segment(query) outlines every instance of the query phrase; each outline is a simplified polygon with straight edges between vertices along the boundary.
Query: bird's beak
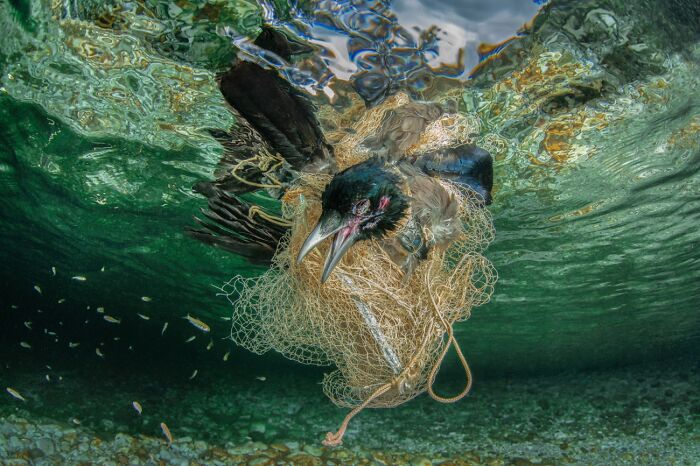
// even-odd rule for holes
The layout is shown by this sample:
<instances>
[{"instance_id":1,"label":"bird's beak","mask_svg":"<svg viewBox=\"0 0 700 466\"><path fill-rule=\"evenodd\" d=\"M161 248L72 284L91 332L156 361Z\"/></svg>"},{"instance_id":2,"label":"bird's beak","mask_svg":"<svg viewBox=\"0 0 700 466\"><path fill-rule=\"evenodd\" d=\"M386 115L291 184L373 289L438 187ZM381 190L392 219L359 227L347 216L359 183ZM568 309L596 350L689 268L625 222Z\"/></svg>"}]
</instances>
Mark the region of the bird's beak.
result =
<instances>
[{"instance_id":1,"label":"bird's beak","mask_svg":"<svg viewBox=\"0 0 700 466\"><path fill-rule=\"evenodd\" d=\"M342 219L338 216L330 215L328 216L324 215L309 235L301 248L297 258L297 264L299 264L307 254L324 240L335 233L332 244L324 265L321 279L321 283L325 282L332 271L345 253L356 240L358 232L357 227L350 224L350 222Z\"/></svg>"}]
</instances>

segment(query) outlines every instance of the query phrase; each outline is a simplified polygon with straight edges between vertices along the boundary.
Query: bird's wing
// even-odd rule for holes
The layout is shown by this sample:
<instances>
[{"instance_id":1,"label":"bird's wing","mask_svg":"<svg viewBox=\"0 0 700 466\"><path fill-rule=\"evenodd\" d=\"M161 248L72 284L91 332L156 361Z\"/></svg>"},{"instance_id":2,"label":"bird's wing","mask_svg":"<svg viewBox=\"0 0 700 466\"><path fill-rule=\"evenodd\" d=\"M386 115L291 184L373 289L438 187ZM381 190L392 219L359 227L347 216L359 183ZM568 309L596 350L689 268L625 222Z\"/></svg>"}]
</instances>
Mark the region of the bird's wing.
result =
<instances>
[{"instance_id":1,"label":"bird's wing","mask_svg":"<svg viewBox=\"0 0 700 466\"><path fill-rule=\"evenodd\" d=\"M474 145L462 145L457 147L446 149L418 156L413 161L413 166L429 176L437 177L466 186L478 194L486 205L491 204L491 192L493 184L493 163L491 155L486 151Z\"/></svg>"},{"instance_id":2,"label":"bird's wing","mask_svg":"<svg viewBox=\"0 0 700 466\"><path fill-rule=\"evenodd\" d=\"M205 194L208 198L208 210L200 209L206 219L195 218L200 228L185 227L185 233L189 236L208 244L237 254L256 264L269 264L281 239L287 232L289 228L264 215L260 215L255 205L251 205L234 195L230 195L219 189L214 188Z\"/></svg>"}]
</instances>

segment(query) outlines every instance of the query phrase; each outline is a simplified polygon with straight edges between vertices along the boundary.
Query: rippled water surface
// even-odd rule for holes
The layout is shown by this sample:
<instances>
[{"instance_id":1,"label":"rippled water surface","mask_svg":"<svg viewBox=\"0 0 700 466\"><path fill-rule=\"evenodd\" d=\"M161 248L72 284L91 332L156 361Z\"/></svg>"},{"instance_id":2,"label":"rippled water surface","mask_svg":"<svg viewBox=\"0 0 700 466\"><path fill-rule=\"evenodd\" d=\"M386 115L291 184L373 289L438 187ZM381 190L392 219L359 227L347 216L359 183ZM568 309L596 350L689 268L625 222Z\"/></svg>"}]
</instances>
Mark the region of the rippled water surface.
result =
<instances>
[{"instance_id":1,"label":"rippled water surface","mask_svg":"<svg viewBox=\"0 0 700 466\"><path fill-rule=\"evenodd\" d=\"M262 272L239 258L188 239L181 232L206 201L190 190L195 181L211 177L222 150L206 129L226 129L236 124L216 86L215 77L237 59L252 59L277 69L295 86L313 96L326 131L343 132L342 115L358 103L374 105L400 90L420 100L450 99L478 130L471 139L495 157L494 217L497 234L487 253L500 276L492 302L479 308L455 330L478 375L533 374L580 368L601 368L667 357L697 357L700 338L700 51L697 2L690 0L627 2L616 0L556 1L373 1L310 0L297 3L245 1L171 2L153 0L127 1L0 1L0 331L5 367L30 353L19 342L30 342L33 361L84 361L87 366L140 359L187 361L188 370L236 349L227 341L229 306L213 289L235 274L254 275ZM312 45L314 52L288 64L261 54L251 43L264 21ZM182 316L190 311L211 323L214 349L207 352L208 337L183 344L192 331ZM113 326L95 312L99 306L122 321ZM109 357L96 358L96 346Z\"/></svg>"}]
</instances>

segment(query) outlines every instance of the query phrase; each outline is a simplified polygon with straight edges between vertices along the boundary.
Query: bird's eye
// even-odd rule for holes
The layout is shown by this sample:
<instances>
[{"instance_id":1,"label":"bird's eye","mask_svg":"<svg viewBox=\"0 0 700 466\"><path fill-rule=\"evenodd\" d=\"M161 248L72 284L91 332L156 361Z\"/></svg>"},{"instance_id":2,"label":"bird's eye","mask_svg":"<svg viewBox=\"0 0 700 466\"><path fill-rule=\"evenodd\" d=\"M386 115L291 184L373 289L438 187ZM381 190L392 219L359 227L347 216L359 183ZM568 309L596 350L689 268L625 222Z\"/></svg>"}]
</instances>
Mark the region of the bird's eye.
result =
<instances>
[{"instance_id":1,"label":"bird's eye","mask_svg":"<svg viewBox=\"0 0 700 466\"><path fill-rule=\"evenodd\" d=\"M352 211L355 216L360 216L365 214L369 209L370 205L370 201L368 199L364 199L359 201L353 205Z\"/></svg>"}]
</instances>

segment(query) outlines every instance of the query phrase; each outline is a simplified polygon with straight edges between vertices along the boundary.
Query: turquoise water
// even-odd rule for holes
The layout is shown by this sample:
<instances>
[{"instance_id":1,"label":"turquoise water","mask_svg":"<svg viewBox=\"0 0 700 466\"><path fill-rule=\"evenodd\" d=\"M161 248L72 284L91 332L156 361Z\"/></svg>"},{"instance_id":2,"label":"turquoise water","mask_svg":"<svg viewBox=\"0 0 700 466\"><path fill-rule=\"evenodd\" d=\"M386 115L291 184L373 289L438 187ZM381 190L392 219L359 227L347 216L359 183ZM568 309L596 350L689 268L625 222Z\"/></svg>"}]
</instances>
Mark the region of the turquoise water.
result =
<instances>
[{"instance_id":1,"label":"turquoise water","mask_svg":"<svg viewBox=\"0 0 700 466\"><path fill-rule=\"evenodd\" d=\"M170 416L174 434L217 443L284 440L315 443L342 418L316 385L322 373L270 355L259 359L228 341L230 306L214 289L237 273L253 277L264 269L185 237L182 232L206 201L189 189L196 181L210 178L223 149L205 131L235 124L214 80L237 57L237 43L255 35L264 19L316 46L314 55L281 70L296 86L314 94L326 131L359 94L374 100L377 81L389 92L403 90L418 99L454 98L461 112L479 127L475 141L492 152L496 163L493 214L497 235L486 253L500 275L493 298L455 328L478 381L473 396L449 408L418 399L415 407L372 411L348 442L381 450L434 451L450 439L418 421L410 448L391 435L385 438L371 428L385 418L411 426L413 409L448 413L452 420L483 410L479 397L513 406L514 425L525 419L526 403L499 391L503 377L524 377L533 392L550 386L575 399L575 379L591 377L617 396L638 378L656 394L652 374L631 369L673 360L681 368L666 377L674 388L670 410L685 423L666 427L669 437L682 431L678 459L698 439L696 397L683 377L696 381L700 338L700 174L700 48L696 1L552 1L542 6L530 1L417 3L312 2L259 4L252 1L171 2L0 1L0 170L0 334L3 342L1 383L28 395L26 405L7 395L0 402L0 413L65 424L78 415L82 428L99 435L160 435L157 417ZM130 401L149 395L159 414L136 423ZM285 423L255 419L257 404L285 412ZM455 360L448 360L441 375L447 387L462 382ZM191 312L212 326L211 335L198 334L182 317ZM643 418L627 441L648 439L657 425ZM505 440L491 454L513 459L524 453L507 450ZM369 66L377 56L400 61L398 66ZM549 446L552 437L512 440ZM576 411L578 420L587 426L586 413L596 400ZM231 414L236 403L247 406L244 420ZM122 320L119 325L105 321L97 308ZM66 382L47 382L51 370L62 374ZM386 35L377 35L376 20L388 23ZM267 436L249 426L268 421ZM173 413L165 401L186 400ZM484 47L477 53L479 43L504 43L504 48ZM286 395L305 408L288 408ZM227 386L235 402L224 407ZM461 452L453 441L444 452ZM457 420L446 431L461 431ZM212 413L192 415L194 407Z\"/></svg>"}]
</instances>

